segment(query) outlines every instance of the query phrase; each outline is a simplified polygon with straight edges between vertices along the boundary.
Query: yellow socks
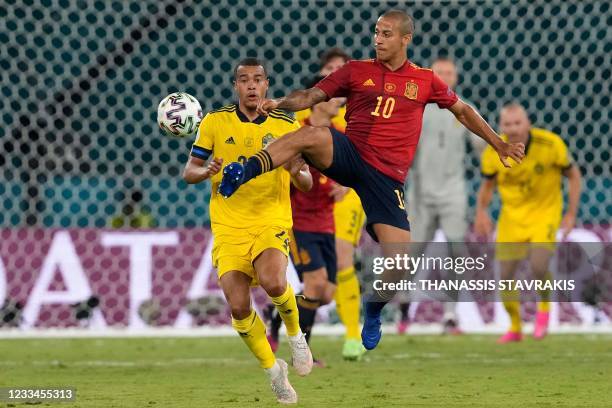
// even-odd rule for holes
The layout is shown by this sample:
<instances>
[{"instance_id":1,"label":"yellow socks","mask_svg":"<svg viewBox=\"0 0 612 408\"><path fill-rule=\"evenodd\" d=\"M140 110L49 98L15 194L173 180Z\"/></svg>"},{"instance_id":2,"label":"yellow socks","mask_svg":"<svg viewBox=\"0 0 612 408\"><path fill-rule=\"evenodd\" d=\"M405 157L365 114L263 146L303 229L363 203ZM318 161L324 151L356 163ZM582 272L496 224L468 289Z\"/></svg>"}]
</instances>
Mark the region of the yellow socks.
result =
<instances>
[{"instance_id":1,"label":"yellow socks","mask_svg":"<svg viewBox=\"0 0 612 408\"><path fill-rule=\"evenodd\" d=\"M346 338L360 340L359 322L360 314L360 290L359 281L355 273L355 267L351 266L337 272L337 287L335 295L336 307L339 317L346 329Z\"/></svg>"},{"instance_id":2,"label":"yellow socks","mask_svg":"<svg viewBox=\"0 0 612 408\"><path fill-rule=\"evenodd\" d=\"M543 291L539 291L540 299L540 300L537 305L537 311L540 312L549 312L550 310L550 291L548 290L541 290ZM552 278L552 274L549 272L547 272L544 278L544 281L550 281Z\"/></svg>"},{"instance_id":3,"label":"yellow socks","mask_svg":"<svg viewBox=\"0 0 612 408\"><path fill-rule=\"evenodd\" d=\"M550 310L550 302L548 301L541 301L537 303L537 311L540 312L549 312Z\"/></svg>"},{"instance_id":4,"label":"yellow socks","mask_svg":"<svg viewBox=\"0 0 612 408\"><path fill-rule=\"evenodd\" d=\"M232 326L238 333L248 347L258 360L262 368L267 369L273 367L276 361L275 356L267 339L265 326L263 322L253 309L247 318L239 320L232 318Z\"/></svg>"},{"instance_id":5,"label":"yellow socks","mask_svg":"<svg viewBox=\"0 0 612 408\"><path fill-rule=\"evenodd\" d=\"M522 328L521 322L520 309L520 302L519 298L520 294L516 291L502 291L502 298L504 306L509 315L511 322L510 331L517 333L520 333Z\"/></svg>"},{"instance_id":6,"label":"yellow socks","mask_svg":"<svg viewBox=\"0 0 612 408\"><path fill-rule=\"evenodd\" d=\"M277 297L269 297L278 311L285 325L288 336L295 336L300 333L299 316L295 295L291 286L287 283L287 288L284 294Z\"/></svg>"}]
</instances>

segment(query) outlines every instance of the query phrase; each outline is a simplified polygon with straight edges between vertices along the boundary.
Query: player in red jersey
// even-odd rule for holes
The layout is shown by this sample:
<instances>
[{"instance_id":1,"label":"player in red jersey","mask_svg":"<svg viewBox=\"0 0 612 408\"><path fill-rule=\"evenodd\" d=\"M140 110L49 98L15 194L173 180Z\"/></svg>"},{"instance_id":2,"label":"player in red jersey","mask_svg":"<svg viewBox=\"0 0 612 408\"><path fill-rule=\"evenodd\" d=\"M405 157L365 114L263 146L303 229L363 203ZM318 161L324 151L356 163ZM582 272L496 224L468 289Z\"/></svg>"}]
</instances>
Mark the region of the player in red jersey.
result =
<instances>
[{"instance_id":1,"label":"player in red jersey","mask_svg":"<svg viewBox=\"0 0 612 408\"><path fill-rule=\"evenodd\" d=\"M410 241L410 230L403 200L403 184L415 152L421 130L423 111L427 103L437 103L439 107L449 109L468 130L484 139L495 150L504 166L509 167L508 157L519 163L524 156L524 144L504 142L474 108L460 100L454 92L431 70L421 68L407 60L407 48L413 38L414 26L412 18L403 11L392 10L383 14L377 21L374 36L376 59L364 61L351 61L310 89L295 91L284 98L260 101L258 111L264 115L275 109L298 111L334 97L348 97L346 137L333 137L328 128L307 126L280 139L247 160L246 164L234 163L226 166L219 192L227 198L242 184L259 175L282 165L299 153L312 165L340 184L353 188L361 198L367 218L367 231L377 241L383 244L406 243ZM362 341L367 350L375 348L381 338L380 315L383 307L390 298L390 293L379 293L366 302Z\"/></svg>"}]
</instances>

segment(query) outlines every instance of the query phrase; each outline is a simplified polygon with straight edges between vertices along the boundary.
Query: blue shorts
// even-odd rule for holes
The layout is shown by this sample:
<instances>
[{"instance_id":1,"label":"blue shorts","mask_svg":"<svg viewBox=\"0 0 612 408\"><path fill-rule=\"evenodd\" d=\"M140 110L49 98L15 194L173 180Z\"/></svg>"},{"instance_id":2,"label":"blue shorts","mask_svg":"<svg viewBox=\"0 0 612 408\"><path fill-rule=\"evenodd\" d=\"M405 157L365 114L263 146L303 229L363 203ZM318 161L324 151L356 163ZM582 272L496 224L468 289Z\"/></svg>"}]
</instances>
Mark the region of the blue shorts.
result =
<instances>
[{"instance_id":1,"label":"blue shorts","mask_svg":"<svg viewBox=\"0 0 612 408\"><path fill-rule=\"evenodd\" d=\"M349 138L335 129L331 129L333 144L333 160L330 167L321 172L340 184L354 189L360 198L367 218L366 229L372 238L378 243L378 239L372 227L375 224L384 224L410 231L410 227L404 203L404 188L403 184L382 173L366 162L362 158Z\"/></svg>"},{"instance_id":2,"label":"blue shorts","mask_svg":"<svg viewBox=\"0 0 612 408\"><path fill-rule=\"evenodd\" d=\"M326 268L329 282L336 283L337 267L337 260L334 234L308 232L293 230L293 235L290 246L290 255L301 282L303 279L303 274L314 271L321 268Z\"/></svg>"}]
</instances>

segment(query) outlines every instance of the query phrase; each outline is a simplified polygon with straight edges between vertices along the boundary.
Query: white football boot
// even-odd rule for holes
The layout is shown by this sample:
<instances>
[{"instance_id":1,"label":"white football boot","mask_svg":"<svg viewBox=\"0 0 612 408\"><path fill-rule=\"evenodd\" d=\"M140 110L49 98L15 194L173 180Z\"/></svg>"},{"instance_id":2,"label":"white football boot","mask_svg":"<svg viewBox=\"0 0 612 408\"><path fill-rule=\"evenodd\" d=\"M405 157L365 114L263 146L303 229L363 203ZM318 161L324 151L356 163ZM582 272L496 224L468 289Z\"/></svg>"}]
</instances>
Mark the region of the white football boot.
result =
<instances>
[{"instance_id":1,"label":"white football boot","mask_svg":"<svg viewBox=\"0 0 612 408\"><path fill-rule=\"evenodd\" d=\"M297 336L289 337L289 343L292 354L292 364L295 369L297 374L301 376L306 376L311 372L313 365L313 359L311 351L303 333L299 333Z\"/></svg>"},{"instance_id":2,"label":"white football boot","mask_svg":"<svg viewBox=\"0 0 612 408\"><path fill-rule=\"evenodd\" d=\"M288 379L288 366L286 362L277 358L276 362L279 368L275 370L274 368L267 370L269 374L272 390L276 396L278 402L284 404L294 404L298 402L298 397L296 392L289 382Z\"/></svg>"}]
</instances>

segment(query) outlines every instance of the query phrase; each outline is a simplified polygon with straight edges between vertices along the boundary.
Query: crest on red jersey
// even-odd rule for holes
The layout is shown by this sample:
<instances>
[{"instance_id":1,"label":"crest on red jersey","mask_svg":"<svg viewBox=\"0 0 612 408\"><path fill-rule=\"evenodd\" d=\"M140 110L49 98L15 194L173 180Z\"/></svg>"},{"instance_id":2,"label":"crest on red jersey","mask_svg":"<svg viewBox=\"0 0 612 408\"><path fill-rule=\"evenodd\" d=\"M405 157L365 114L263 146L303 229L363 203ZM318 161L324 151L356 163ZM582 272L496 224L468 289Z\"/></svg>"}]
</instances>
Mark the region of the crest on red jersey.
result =
<instances>
[{"instance_id":1,"label":"crest on red jersey","mask_svg":"<svg viewBox=\"0 0 612 408\"><path fill-rule=\"evenodd\" d=\"M407 82L406 84L406 88L404 94L404 96L408 98L408 99L415 100L417 99L418 91L418 86L416 83L412 82Z\"/></svg>"}]
</instances>

